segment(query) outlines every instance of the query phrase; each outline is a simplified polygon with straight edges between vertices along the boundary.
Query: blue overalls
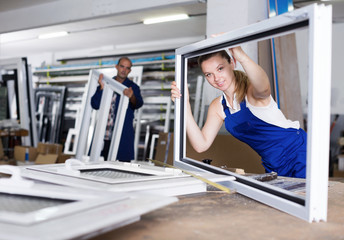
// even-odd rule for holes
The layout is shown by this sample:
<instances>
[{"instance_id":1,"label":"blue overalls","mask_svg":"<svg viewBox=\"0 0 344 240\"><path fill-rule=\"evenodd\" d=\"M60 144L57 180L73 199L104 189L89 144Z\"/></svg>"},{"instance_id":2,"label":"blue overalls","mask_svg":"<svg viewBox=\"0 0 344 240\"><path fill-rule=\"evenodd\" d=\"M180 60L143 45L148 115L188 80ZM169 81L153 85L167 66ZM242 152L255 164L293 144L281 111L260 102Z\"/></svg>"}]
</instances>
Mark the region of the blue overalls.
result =
<instances>
[{"instance_id":1,"label":"blue overalls","mask_svg":"<svg viewBox=\"0 0 344 240\"><path fill-rule=\"evenodd\" d=\"M246 143L262 157L262 163L267 173L273 171L278 173L279 176L284 176L302 178L306 178L306 152L307 146L306 142L307 138L306 132L302 129L288 128L287 129L267 123L253 115L247 106L245 100L240 103L240 111L231 114L224 98L223 96L222 101L223 108L226 116L225 121L225 127L234 137Z\"/></svg>"}]
</instances>

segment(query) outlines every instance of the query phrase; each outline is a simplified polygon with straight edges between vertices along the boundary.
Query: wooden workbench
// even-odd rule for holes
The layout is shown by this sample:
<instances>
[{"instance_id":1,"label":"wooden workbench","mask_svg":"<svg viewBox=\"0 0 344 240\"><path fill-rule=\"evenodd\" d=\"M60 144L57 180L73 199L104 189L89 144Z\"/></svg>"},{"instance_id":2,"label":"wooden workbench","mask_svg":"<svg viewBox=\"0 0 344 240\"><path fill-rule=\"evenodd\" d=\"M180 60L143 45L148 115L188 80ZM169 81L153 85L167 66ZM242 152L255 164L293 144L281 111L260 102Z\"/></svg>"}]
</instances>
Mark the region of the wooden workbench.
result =
<instances>
[{"instance_id":1,"label":"wooden workbench","mask_svg":"<svg viewBox=\"0 0 344 240\"><path fill-rule=\"evenodd\" d=\"M330 181L329 185L328 218L327 222L314 223L310 223L260 203L236 193L231 194L215 191L178 197L180 201L163 208L142 216L140 221L134 223L98 236L91 240L111 240L115 239L138 240L175 240L212 239L216 240L227 239L317 239L321 240L344 239L344 183L334 181Z\"/></svg>"}]
</instances>

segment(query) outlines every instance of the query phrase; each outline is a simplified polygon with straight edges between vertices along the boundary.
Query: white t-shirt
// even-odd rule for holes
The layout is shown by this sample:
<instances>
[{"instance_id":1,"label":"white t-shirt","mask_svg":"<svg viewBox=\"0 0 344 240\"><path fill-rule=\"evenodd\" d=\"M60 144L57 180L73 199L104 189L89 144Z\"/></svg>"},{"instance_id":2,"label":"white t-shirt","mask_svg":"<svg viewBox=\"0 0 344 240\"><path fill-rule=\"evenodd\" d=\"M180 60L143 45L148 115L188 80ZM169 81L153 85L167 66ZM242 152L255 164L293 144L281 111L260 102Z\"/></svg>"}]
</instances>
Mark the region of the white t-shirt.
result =
<instances>
[{"instance_id":1,"label":"white t-shirt","mask_svg":"<svg viewBox=\"0 0 344 240\"><path fill-rule=\"evenodd\" d=\"M274 100L270 94L270 102L268 106L261 107L257 107L250 104L247 99L247 96L245 96L246 105L249 109L253 115L265 122L279 127L285 128L292 128L299 129L300 127L299 121L292 121L286 118L282 112L278 107L276 102ZM231 114L240 111L240 102L239 104L236 98L236 94L234 94L233 107L232 109L231 105L228 103L227 98L226 99L224 92L223 95L227 105ZM220 102L222 105L222 98L220 98ZM225 118L225 114L223 110L223 112Z\"/></svg>"}]
</instances>

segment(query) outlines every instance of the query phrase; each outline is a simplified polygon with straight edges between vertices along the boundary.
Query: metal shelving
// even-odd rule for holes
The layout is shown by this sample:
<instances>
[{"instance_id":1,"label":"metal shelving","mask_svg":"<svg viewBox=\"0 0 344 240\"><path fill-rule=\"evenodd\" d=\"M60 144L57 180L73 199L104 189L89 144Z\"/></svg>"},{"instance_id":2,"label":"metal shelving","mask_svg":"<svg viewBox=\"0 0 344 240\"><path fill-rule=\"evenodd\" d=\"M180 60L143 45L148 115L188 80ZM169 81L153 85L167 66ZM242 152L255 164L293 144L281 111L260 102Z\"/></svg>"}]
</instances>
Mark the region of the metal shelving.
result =
<instances>
[{"instance_id":1,"label":"metal shelving","mask_svg":"<svg viewBox=\"0 0 344 240\"><path fill-rule=\"evenodd\" d=\"M62 145L67 137L67 133L69 129L74 127L78 115L82 104L83 95L87 86L89 70L96 69L115 68L115 62L111 60L107 61L101 61L95 62L58 65L54 66L49 66L37 69L33 74L39 79L36 83L37 88L41 85L66 86L66 100L64 114L62 124ZM174 79L174 55L166 56L161 55L159 56L145 56L131 57L134 66L143 66L142 80L139 84L141 91L144 100L153 97L170 97L170 87L171 83ZM134 126L139 125L140 131L136 133L136 155L138 159L145 159L144 155L149 151L146 138L149 133L148 129L157 129L165 131L171 131L164 129L165 119L161 119L161 115L166 113L166 109L159 106L154 113L146 114L141 114L140 119L138 124L138 111L134 121ZM172 112L169 116L173 116L173 107L170 106ZM159 119L154 121L151 119ZM174 126L171 122L170 126ZM161 105L165 104L162 101ZM157 115L152 117L153 114Z\"/></svg>"}]
</instances>

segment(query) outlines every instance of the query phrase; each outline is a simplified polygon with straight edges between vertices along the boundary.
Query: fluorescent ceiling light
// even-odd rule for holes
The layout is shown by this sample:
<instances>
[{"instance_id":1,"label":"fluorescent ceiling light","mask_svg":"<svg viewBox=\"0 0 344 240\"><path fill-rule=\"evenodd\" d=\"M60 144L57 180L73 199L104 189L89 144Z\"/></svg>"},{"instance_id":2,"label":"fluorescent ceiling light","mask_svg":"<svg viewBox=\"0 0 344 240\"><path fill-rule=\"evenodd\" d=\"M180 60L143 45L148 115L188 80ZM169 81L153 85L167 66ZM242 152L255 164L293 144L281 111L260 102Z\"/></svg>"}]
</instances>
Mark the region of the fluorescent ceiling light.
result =
<instances>
[{"instance_id":1,"label":"fluorescent ceiling light","mask_svg":"<svg viewBox=\"0 0 344 240\"><path fill-rule=\"evenodd\" d=\"M68 32L64 31L60 31L62 32L55 32L46 34L42 34L37 37L40 39L46 39L51 38L60 37L68 35Z\"/></svg>"},{"instance_id":2,"label":"fluorescent ceiling light","mask_svg":"<svg viewBox=\"0 0 344 240\"><path fill-rule=\"evenodd\" d=\"M188 19L190 17L186 14L179 14L177 15L173 15L161 17L155 18L146 19L142 22L145 24L152 24L165 22L172 21Z\"/></svg>"}]
</instances>

